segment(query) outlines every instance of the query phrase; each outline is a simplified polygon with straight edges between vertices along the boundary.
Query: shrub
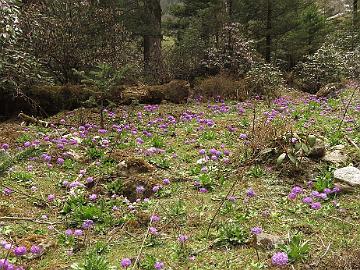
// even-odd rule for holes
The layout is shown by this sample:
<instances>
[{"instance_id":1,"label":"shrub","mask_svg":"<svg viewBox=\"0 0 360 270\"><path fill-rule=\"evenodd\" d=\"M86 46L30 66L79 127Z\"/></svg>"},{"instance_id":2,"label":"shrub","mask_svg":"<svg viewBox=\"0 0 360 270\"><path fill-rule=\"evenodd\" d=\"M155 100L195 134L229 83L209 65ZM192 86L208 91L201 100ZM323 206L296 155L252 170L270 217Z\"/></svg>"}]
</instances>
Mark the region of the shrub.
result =
<instances>
[{"instance_id":1,"label":"shrub","mask_svg":"<svg viewBox=\"0 0 360 270\"><path fill-rule=\"evenodd\" d=\"M278 94L278 90L284 83L283 76L279 69L274 66L270 64L263 63L259 62L261 63L256 63L246 75L245 78L245 86L247 95L253 96L258 95L270 97L276 97Z\"/></svg>"},{"instance_id":2,"label":"shrub","mask_svg":"<svg viewBox=\"0 0 360 270\"><path fill-rule=\"evenodd\" d=\"M236 81L232 78L223 74L219 74L219 75L205 79L197 86L195 88L194 96L197 97L202 96L206 98L214 98L220 96L224 98L235 98L241 100L245 100L246 97L242 81Z\"/></svg>"},{"instance_id":3,"label":"shrub","mask_svg":"<svg viewBox=\"0 0 360 270\"><path fill-rule=\"evenodd\" d=\"M298 82L300 85L300 87L309 92L314 93L318 91L322 87L329 83L339 82L345 75L345 62L344 55L341 49L334 45L335 44L325 43L315 54L306 57L305 61L301 62L296 66L295 71L298 77Z\"/></svg>"},{"instance_id":4,"label":"shrub","mask_svg":"<svg viewBox=\"0 0 360 270\"><path fill-rule=\"evenodd\" d=\"M251 67L258 59L250 41L244 37L242 26L238 23L232 23L228 24L225 24L221 30L217 42L207 50L202 64L209 69L214 69L234 75L241 76L251 69Z\"/></svg>"},{"instance_id":5,"label":"shrub","mask_svg":"<svg viewBox=\"0 0 360 270\"><path fill-rule=\"evenodd\" d=\"M19 23L20 10L19 1L13 0L0 0L0 33L1 31L0 40L0 96L20 96L24 97L23 90L24 86L32 85L38 82L51 81L47 75L39 61L25 50L20 42L23 36Z\"/></svg>"}]
</instances>

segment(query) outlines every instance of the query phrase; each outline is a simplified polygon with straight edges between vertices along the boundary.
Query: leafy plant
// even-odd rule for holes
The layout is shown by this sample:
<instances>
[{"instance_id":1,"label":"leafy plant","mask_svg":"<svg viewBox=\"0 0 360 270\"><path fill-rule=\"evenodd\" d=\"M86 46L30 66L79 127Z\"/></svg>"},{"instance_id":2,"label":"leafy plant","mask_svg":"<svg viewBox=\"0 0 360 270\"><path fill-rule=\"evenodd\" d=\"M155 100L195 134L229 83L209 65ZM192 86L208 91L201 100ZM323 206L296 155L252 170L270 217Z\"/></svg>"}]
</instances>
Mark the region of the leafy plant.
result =
<instances>
[{"instance_id":1,"label":"leafy plant","mask_svg":"<svg viewBox=\"0 0 360 270\"><path fill-rule=\"evenodd\" d=\"M208 190L213 190L215 185L215 182L213 178L208 174L203 174L201 175L200 175L198 179L201 187L206 188Z\"/></svg>"},{"instance_id":2,"label":"leafy plant","mask_svg":"<svg viewBox=\"0 0 360 270\"><path fill-rule=\"evenodd\" d=\"M123 190L123 181L120 179L116 179L106 185L106 188L109 193L114 194L118 194L118 195L122 194Z\"/></svg>"},{"instance_id":3,"label":"leafy plant","mask_svg":"<svg viewBox=\"0 0 360 270\"><path fill-rule=\"evenodd\" d=\"M113 224L112 223L112 218L108 208L106 207L104 202L100 202L99 204L95 205L80 205L82 206L76 208L71 212L69 217L69 221L71 225L78 226L82 224L84 220L92 220L102 224L109 225Z\"/></svg>"},{"instance_id":4,"label":"leafy plant","mask_svg":"<svg viewBox=\"0 0 360 270\"><path fill-rule=\"evenodd\" d=\"M30 182L32 181L33 175L30 173L28 172L24 172L20 171L18 172L13 172L10 176L11 180L19 182L25 182L23 183Z\"/></svg>"},{"instance_id":5,"label":"leafy plant","mask_svg":"<svg viewBox=\"0 0 360 270\"><path fill-rule=\"evenodd\" d=\"M106 258L94 250L90 251L92 252L87 253L87 254L83 263L79 264L73 264L70 269L77 270L109 270L114 268L111 268L109 263Z\"/></svg>"},{"instance_id":6,"label":"leafy plant","mask_svg":"<svg viewBox=\"0 0 360 270\"><path fill-rule=\"evenodd\" d=\"M265 175L265 171L258 165L254 165L256 166L252 166L249 171L248 174L253 177L258 178L259 178Z\"/></svg>"},{"instance_id":7,"label":"leafy plant","mask_svg":"<svg viewBox=\"0 0 360 270\"><path fill-rule=\"evenodd\" d=\"M157 260L154 256L147 254L146 254L144 258L140 263L140 268L144 270L156 270L154 266L157 261Z\"/></svg>"},{"instance_id":8,"label":"leafy plant","mask_svg":"<svg viewBox=\"0 0 360 270\"><path fill-rule=\"evenodd\" d=\"M27 133L25 133L21 134L17 139L17 142L22 143L24 143L28 141L32 141L32 137L31 135Z\"/></svg>"},{"instance_id":9,"label":"leafy plant","mask_svg":"<svg viewBox=\"0 0 360 270\"><path fill-rule=\"evenodd\" d=\"M89 148L87 151L87 155L93 160L99 159L103 157L104 155L104 151L100 149L99 149L92 147L94 148Z\"/></svg>"},{"instance_id":10,"label":"leafy plant","mask_svg":"<svg viewBox=\"0 0 360 270\"><path fill-rule=\"evenodd\" d=\"M211 131L206 131L202 134L200 138L203 140L207 140L211 141L216 139L216 134L215 132L210 130Z\"/></svg>"},{"instance_id":11,"label":"leafy plant","mask_svg":"<svg viewBox=\"0 0 360 270\"><path fill-rule=\"evenodd\" d=\"M156 157L158 158L153 158L149 160L149 163L153 164L160 168L165 169L169 169L171 165L170 161L165 157Z\"/></svg>"},{"instance_id":12,"label":"leafy plant","mask_svg":"<svg viewBox=\"0 0 360 270\"><path fill-rule=\"evenodd\" d=\"M331 171L327 171L317 176L315 180L314 187L317 191L322 192L327 188L333 188L334 186L333 180L332 173Z\"/></svg>"},{"instance_id":13,"label":"leafy plant","mask_svg":"<svg viewBox=\"0 0 360 270\"><path fill-rule=\"evenodd\" d=\"M249 240L249 234L247 230L242 227L239 223L232 221L224 223L223 223L219 229L219 234L216 242L219 244L224 245L241 245L246 244Z\"/></svg>"},{"instance_id":14,"label":"leafy plant","mask_svg":"<svg viewBox=\"0 0 360 270\"><path fill-rule=\"evenodd\" d=\"M293 262L302 261L302 262L306 260L310 251L310 247L308 243L308 241L303 241L301 234L297 234L293 236L290 239L289 243L287 244L280 245L280 249L288 254L289 260Z\"/></svg>"},{"instance_id":15,"label":"leafy plant","mask_svg":"<svg viewBox=\"0 0 360 270\"><path fill-rule=\"evenodd\" d=\"M63 168L67 170L70 170L74 168L75 164L75 162L71 159L66 159L63 164Z\"/></svg>"},{"instance_id":16,"label":"leafy plant","mask_svg":"<svg viewBox=\"0 0 360 270\"><path fill-rule=\"evenodd\" d=\"M184 216L186 214L186 210L184 202L182 200L178 200L170 206L170 215L173 216Z\"/></svg>"},{"instance_id":17,"label":"leafy plant","mask_svg":"<svg viewBox=\"0 0 360 270\"><path fill-rule=\"evenodd\" d=\"M286 134L283 138L284 145L283 147L285 151L278 156L277 161L276 160L277 165L281 165L284 161L288 159L290 162L296 166L300 166L300 158L306 156L311 153L312 148L315 146L316 141L316 137L313 135L293 137L292 134Z\"/></svg>"},{"instance_id":18,"label":"leafy plant","mask_svg":"<svg viewBox=\"0 0 360 270\"><path fill-rule=\"evenodd\" d=\"M152 138L152 142L151 142L153 147L159 148L163 148L165 147L165 143L164 143L163 139L157 136L156 136Z\"/></svg>"}]
</instances>

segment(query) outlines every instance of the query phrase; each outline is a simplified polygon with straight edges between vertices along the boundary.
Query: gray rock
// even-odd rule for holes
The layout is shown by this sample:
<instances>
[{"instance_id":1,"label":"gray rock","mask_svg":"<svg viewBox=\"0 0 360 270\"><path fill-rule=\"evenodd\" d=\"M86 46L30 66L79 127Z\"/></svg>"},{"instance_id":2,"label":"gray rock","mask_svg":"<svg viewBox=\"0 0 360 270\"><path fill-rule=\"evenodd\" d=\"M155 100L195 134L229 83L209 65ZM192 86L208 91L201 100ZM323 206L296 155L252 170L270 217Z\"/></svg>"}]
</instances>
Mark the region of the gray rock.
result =
<instances>
[{"instance_id":1,"label":"gray rock","mask_svg":"<svg viewBox=\"0 0 360 270\"><path fill-rule=\"evenodd\" d=\"M284 241L280 236L268 234L269 233L261 233L259 234L254 236L255 238L256 247L257 246L266 249L271 250L269 249L274 249L277 245L285 243L284 242Z\"/></svg>"},{"instance_id":2,"label":"gray rock","mask_svg":"<svg viewBox=\"0 0 360 270\"><path fill-rule=\"evenodd\" d=\"M318 159L324 157L326 153L326 149L325 145L323 141L319 139L316 139L315 145L312 148L309 154L307 155L311 158Z\"/></svg>"},{"instance_id":3,"label":"gray rock","mask_svg":"<svg viewBox=\"0 0 360 270\"><path fill-rule=\"evenodd\" d=\"M342 144L334 146L330 149L335 150L344 150L345 149L345 145L340 145Z\"/></svg>"},{"instance_id":4,"label":"gray rock","mask_svg":"<svg viewBox=\"0 0 360 270\"><path fill-rule=\"evenodd\" d=\"M347 162L348 158L348 156L344 154L341 150L335 150L333 151L325 154L325 156L321 159L323 160L331 163L338 164L342 164Z\"/></svg>"},{"instance_id":5,"label":"gray rock","mask_svg":"<svg viewBox=\"0 0 360 270\"><path fill-rule=\"evenodd\" d=\"M334 171L334 178L339 181L344 182L349 185L352 186L360 186L360 170L354 167L350 166L342 168L341 168Z\"/></svg>"}]
</instances>

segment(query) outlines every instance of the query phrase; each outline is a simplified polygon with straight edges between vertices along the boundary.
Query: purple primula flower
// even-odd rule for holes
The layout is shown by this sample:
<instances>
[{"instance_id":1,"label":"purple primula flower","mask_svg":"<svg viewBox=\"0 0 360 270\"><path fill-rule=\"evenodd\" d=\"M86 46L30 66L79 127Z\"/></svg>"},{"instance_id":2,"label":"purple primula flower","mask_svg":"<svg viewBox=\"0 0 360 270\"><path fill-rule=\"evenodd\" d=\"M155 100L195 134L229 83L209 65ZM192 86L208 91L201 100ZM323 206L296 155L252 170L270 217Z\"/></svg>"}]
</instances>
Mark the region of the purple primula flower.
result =
<instances>
[{"instance_id":1,"label":"purple primula flower","mask_svg":"<svg viewBox=\"0 0 360 270\"><path fill-rule=\"evenodd\" d=\"M150 221L153 223L159 222L160 221L160 217L157 215L153 215L150 217Z\"/></svg>"},{"instance_id":2,"label":"purple primula flower","mask_svg":"<svg viewBox=\"0 0 360 270\"><path fill-rule=\"evenodd\" d=\"M24 143L24 147L30 147L31 146L31 142L28 141Z\"/></svg>"},{"instance_id":3,"label":"purple primula flower","mask_svg":"<svg viewBox=\"0 0 360 270\"><path fill-rule=\"evenodd\" d=\"M188 241L188 236L181 234L180 234L178 238L178 241L183 244L184 243L187 241Z\"/></svg>"},{"instance_id":4,"label":"purple primula flower","mask_svg":"<svg viewBox=\"0 0 360 270\"><path fill-rule=\"evenodd\" d=\"M32 245L34 246L31 246L30 251L32 254L40 254L42 251L41 247L36 245Z\"/></svg>"},{"instance_id":5,"label":"purple primula flower","mask_svg":"<svg viewBox=\"0 0 360 270\"><path fill-rule=\"evenodd\" d=\"M92 183L94 181L93 177L87 177L86 180L87 183Z\"/></svg>"},{"instance_id":6,"label":"purple primula flower","mask_svg":"<svg viewBox=\"0 0 360 270\"><path fill-rule=\"evenodd\" d=\"M341 187L335 186L332 191L332 192L336 194L339 193L340 193L341 189L339 188Z\"/></svg>"},{"instance_id":7,"label":"purple primula flower","mask_svg":"<svg viewBox=\"0 0 360 270\"><path fill-rule=\"evenodd\" d=\"M55 199L55 195L53 194L49 194L47 200L48 198L48 202L53 202Z\"/></svg>"},{"instance_id":8,"label":"purple primula flower","mask_svg":"<svg viewBox=\"0 0 360 270\"><path fill-rule=\"evenodd\" d=\"M9 144L5 143L3 144L2 145L2 149L6 151L7 150L9 149Z\"/></svg>"},{"instance_id":9,"label":"purple primula flower","mask_svg":"<svg viewBox=\"0 0 360 270\"><path fill-rule=\"evenodd\" d=\"M82 236L83 235L83 231L80 229L76 229L74 232L74 236Z\"/></svg>"},{"instance_id":10,"label":"purple primula flower","mask_svg":"<svg viewBox=\"0 0 360 270\"><path fill-rule=\"evenodd\" d=\"M14 251L14 255L17 256L22 256L26 254L27 252L27 248L24 246L19 246L15 248Z\"/></svg>"},{"instance_id":11,"label":"purple primula flower","mask_svg":"<svg viewBox=\"0 0 360 270\"><path fill-rule=\"evenodd\" d=\"M159 261L158 261L154 264L154 268L157 270L160 270L164 268L164 263Z\"/></svg>"},{"instance_id":12,"label":"purple primula flower","mask_svg":"<svg viewBox=\"0 0 360 270\"><path fill-rule=\"evenodd\" d=\"M248 138L247 134L242 134L244 133L240 134L239 138L240 136L240 139L242 139L244 140Z\"/></svg>"},{"instance_id":13,"label":"purple primula flower","mask_svg":"<svg viewBox=\"0 0 360 270\"><path fill-rule=\"evenodd\" d=\"M84 229L88 229L92 227L94 225L94 221L89 219L90 220L84 220L83 225L82 223L82 228Z\"/></svg>"},{"instance_id":14,"label":"purple primula flower","mask_svg":"<svg viewBox=\"0 0 360 270\"><path fill-rule=\"evenodd\" d=\"M139 194L144 192L145 190L145 188L144 187L140 185L141 186L137 186L136 188L136 192Z\"/></svg>"},{"instance_id":15,"label":"purple primula flower","mask_svg":"<svg viewBox=\"0 0 360 270\"><path fill-rule=\"evenodd\" d=\"M206 154L206 150L204 149L200 149L199 152L200 155L205 155Z\"/></svg>"},{"instance_id":16,"label":"purple primula flower","mask_svg":"<svg viewBox=\"0 0 360 270\"><path fill-rule=\"evenodd\" d=\"M255 227L251 228L251 233L255 235L261 234L262 232L262 228L260 227Z\"/></svg>"},{"instance_id":17,"label":"purple primula flower","mask_svg":"<svg viewBox=\"0 0 360 270\"><path fill-rule=\"evenodd\" d=\"M121 267L124 268L129 268L127 267L131 266L132 263L130 259L129 258L125 258L121 260Z\"/></svg>"},{"instance_id":18,"label":"purple primula flower","mask_svg":"<svg viewBox=\"0 0 360 270\"><path fill-rule=\"evenodd\" d=\"M300 194L304 191L303 190L301 187L297 186L296 186L292 188L291 192L296 194Z\"/></svg>"},{"instance_id":19,"label":"purple primula flower","mask_svg":"<svg viewBox=\"0 0 360 270\"><path fill-rule=\"evenodd\" d=\"M91 194L90 196L89 194L89 199L92 201L96 201L97 197L98 197L97 194Z\"/></svg>"},{"instance_id":20,"label":"purple primula flower","mask_svg":"<svg viewBox=\"0 0 360 270\"><path fill-rule=\"evenodd\" d=\"M149 227L149 233L152 235L158 235L159 234L157 228L153 227Z\"/></svg>"},{"instance_id":21,"label":"purple primula flower","mask_svg":"<svg viewBox=\"0 0 360 270\"><path fill-rule=\"evenodd\" d=\"M273 265L276 266L283 266L287 265L289 261L288 256L285 252L278 252L274 254L271 259Z\"/></svg>"},{"instance_id":22,"label":"purple primula flower","mask_svg":"<svg viewBox=\"0 0 360 270\"><path fill-rule=\"evenodd\" d=\"M313 201L314 200L310 197L305 197L304 199L303 197L303 201L302 199L303 203L307 204L311 204Z\"/></svg>"},{"instance_id":23,"label":"purple primula flower","mask_svg":"<svg viewBox=\"0 0 360 270\"><path fill-rule=\"evenodd\" d=\"M312 209L317 210L321 208L321 203L319 202L313 202L311 205L311 207Z\"/></svg>"},{"instance_id":24,"label":"purple primula flower","mask_svg":"<svg viewBox=\"0 0 360 270\"><path fill-rule=\"evenodd\" d=\"M255 191L251 188L250 188L246 191L246 195L250 198L255 196L256 195Z\"/></svg>"},{"instance_id":25,"label":"purple primula flower","mask_svg":"<svg viewBox=\"0 0 360 270\"><path fill-rule=\"evenodd\" d=\"M155 185L152 189L153 192L158 192L162 187L159 185Z\"/></svg>"},{"instance_id":26,"label":"purple primula flower","mask_svg":"<svg viewBox=\"0 0 360 270\"><path fill-rule=\"evenodd\" d=\"M165 185L169 185L170 184L170 180L168 178L164 178L166 179L163 179L163 184Z\"/></svg>"},{"instance_id":27,"label":"purple primula flower","mask_svg":"<svg viewBox=\"0 0 360 270\"><path fill-rule=\"evenodd\" d=\"M288 199L291 200L295 200L297 196L297 194L292 192L288 194Z\"/></svg>"},{"instance_id":28,"label":"purple primula flower","mask_svg":"<svg viewBox=\"0 0 360 270\"><path fill-rule=\"evenodd\" d=\"M63 165L64 163L64 159L59 157L58 159L57 157L57 164L59 165Z\"/></svg>"},{"instance_id":29,"label":"purple primula flower","mask_svg":"<svg viewBox=\"0 0 360 270\"><path fill-rule=\"evenodd\" d=\"M6 196L10 196L13 192L13 190L7 187L6 186L3 190L3 194Z\"/></svg>"}]
</instances>

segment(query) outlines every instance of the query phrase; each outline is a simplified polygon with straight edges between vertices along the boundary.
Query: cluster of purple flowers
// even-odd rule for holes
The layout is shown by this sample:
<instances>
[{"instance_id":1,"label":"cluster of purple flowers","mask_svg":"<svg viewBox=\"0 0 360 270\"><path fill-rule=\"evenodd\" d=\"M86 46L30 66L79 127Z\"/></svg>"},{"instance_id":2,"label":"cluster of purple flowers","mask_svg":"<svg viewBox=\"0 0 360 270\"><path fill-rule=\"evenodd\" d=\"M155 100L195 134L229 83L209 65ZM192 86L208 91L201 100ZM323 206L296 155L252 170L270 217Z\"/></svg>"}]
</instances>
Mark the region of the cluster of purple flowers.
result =
<instances>
[{"instance_id":1,"label":"cluster of purple flowers","mask_svg":"<svg viewBox=\"0 0 360 270\"><path fill-rule=\"evenodd\" d=\"M312 209L317 210L321 208L321 202L319 201L324 201L328 200L330 195L334 194L338 194L340 192L340 188L336 186L334 188L330 189L331 188L326 188L321 192L315 190L311 191L310 195L303 197L302 200L303 203L308 205ZM288 195L288 199L291 200L296 200L298 196L299 195L304 193L304 189L298 186L294 186ZM308 185L310 186L313 184L311 183Z\"/></svg>"},{"instance_id":2,"label":"cluster of purple flowers","mask_svg":"<svg viewBox=\"0 0 360 270\"><path fill-rule=\"evenodd\" d=\"M144 105L144 110L147 112L154 112L158 110L159 109L159 105Z\"/></svg>"},{"instance_id":3,"label":"cluster of purple flowers","mask_svg":"<svg viewBox=\"0 0 360 270\"><path fill-rule=\"evenodd\" d=\"M278 252L274 254L271 259L272 263L274 266L278 266L280 267L285 266L289 263L289 259L287 254L284 252Z\"/></svg>"},{"instance_id":4,"label":"cluster of purple flowers","mask_svg":"<svg viewBox=\"0 0 360 270\"><path fill-rule=\"evenodd\" d=\"M220 104L222 105L216 105L218 104L212 105L208 105L208 108L211 110L215 113L228 113L230 111L230 107L228 106L224 103Z\"/></svg>"},{"instance_id":5,"label":"cluster of purple flowers","mask_svg":"<svg viewBox=\"0 0 360 270\"><path fill-rule=\"evenodd\" d=\"M68 229L65 231L65 235L68 236L73 236L78 237L83 235L84 234L83 230L79 229L71 230L73 229Z\"/></svg>"},{"instance_id":6,"label":"cluster of purple flowers","mask_svg":"<svg viewBox=\"0 0 360 270\"><path fill-rule=\"evenodd\" d=\"M5 241L1 241L0 245L5 249L7 250L11 250L15 256L20 257L25 255L29 253L39 255L37 254L41 254L43 249L40 246L36 245L32 245L29 250L24 246L19 246L13 247L13 245L12 244Z\"/></svg>"}]
</instances>

